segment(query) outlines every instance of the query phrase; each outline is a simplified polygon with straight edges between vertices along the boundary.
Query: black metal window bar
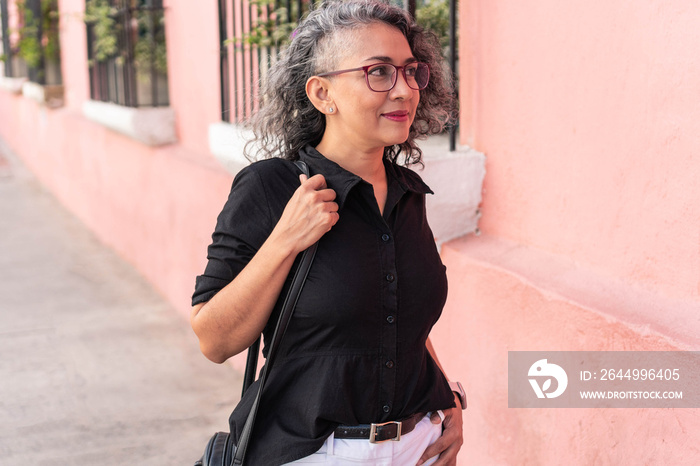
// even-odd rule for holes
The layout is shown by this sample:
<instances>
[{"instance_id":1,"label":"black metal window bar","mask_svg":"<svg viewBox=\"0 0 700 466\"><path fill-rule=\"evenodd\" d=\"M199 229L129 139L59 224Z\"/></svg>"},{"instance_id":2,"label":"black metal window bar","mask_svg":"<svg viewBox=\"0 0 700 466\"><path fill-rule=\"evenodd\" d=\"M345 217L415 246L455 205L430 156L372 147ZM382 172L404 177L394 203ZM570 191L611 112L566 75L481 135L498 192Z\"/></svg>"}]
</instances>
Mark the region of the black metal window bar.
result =
<instances>
[{"instance_id":1,"label":"black metal window bar","mask_svg":"<svg viewBox=\"0 0 700 466\"><path fill-rule=\"evenodd\" d=\"M220 79L221 115L222 121L236 123L244 121L252 115L256 108L260 82L291 34L290 24L297 24L304 14L315 7L322 0L218 0L220 51ZM457 70L456 11L457 0L447 0L449 11L449 44L448 63L455 79ZM393 2L403 6L415 17L417 5L417 0L394 0ZM456 124L449 127L450 150L454 152L456 145ZM427 0L418 0L421 6L427 4Z\"/></svg>"},{"instance_id":2,"label":"black metal window bar","mask_svg":"<svg viewBox=\"0 0 700 466\"><path fill-rule=\"evenodd\" d=\"M0 33L2 41L2 50L1 54L4 65L4 75L7 77L14 77L13 68L14 63L12 50L10 41L9 20L8 0L0 0Z\"/></svg>"},{"instance_id":3,"label":"black metal window bar","mask_svg":"<svg viewBox=\"0 0 700 466\"><path fill-rule=\"evenodd\" d=\"M27 77L30 81L40 84L61 84L59 32L58 0L19 0L15 2L18 26L18 31L11 31L9 27L9 11L8 0L0 0L0 17L2 44L2 60L4 64L4 74L8 77ZM16 43L11 42L11 32L16 32Z\"/></svg>"},{"instance_id":4,"label":"black metal window bar","mask_svg":"<svg viewBox=\"0 0 700 466\"><path fill-rule=\"evenodd\" d=\"M255 111L259 89L259 83L271 65L276 60L280 47L284 45L292 31L288 25L298 23L299 19L319 0L218 0L219 19L221 115L222 120L228 122L242 122Z\"/></svg>"},{"instance_id":5,"label":"black metal window bar","mask_svg":"<svg viewBox=\"0 0 700 466\"><path fill-rule=\"evenodd\" d=\"M169 105L169 99L165 34L164 8L162 0L86 0L87 41L91 99L131 107L156 107Z\"/></svg>"}]
</instances>

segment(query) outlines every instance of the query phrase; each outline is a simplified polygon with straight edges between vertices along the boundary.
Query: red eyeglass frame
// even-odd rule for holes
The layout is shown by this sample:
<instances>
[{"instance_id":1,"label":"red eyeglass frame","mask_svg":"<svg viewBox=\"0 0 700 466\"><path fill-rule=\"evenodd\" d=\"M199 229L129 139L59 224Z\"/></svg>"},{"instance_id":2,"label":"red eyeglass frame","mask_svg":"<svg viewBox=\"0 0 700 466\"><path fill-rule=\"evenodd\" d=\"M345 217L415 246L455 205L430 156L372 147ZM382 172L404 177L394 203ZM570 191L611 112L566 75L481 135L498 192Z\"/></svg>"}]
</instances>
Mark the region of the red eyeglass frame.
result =
<instances>
[{"instance_id":1,"label":"red eyeglass frame","mask_svg":"<svg viewBox=\"0 0 700 466\"><path fill-rule=\"evenodd\" d=\"M422 90L426 88L430 80L430 67L427 63L419 62L412 62L402 66L397 66L390 63L381 62L356 68L340 70L322 73L315 76L321 77L332 76L349 72L358 71L362 70L364 72L366 84L369 89L374 92L388 92L393 89L398 81L398 72L400 71L409 87L415 90ZM368 71L369 69L379 65L387 65L391 66L396 70L394 82L389 89L378 91L373 89L370 85ZM428 79L424 87L420 88L413 88L409 83L405 73L405 66L417 65L416 64L424 65L428 71Z\"/></svg>"}]
</instances>

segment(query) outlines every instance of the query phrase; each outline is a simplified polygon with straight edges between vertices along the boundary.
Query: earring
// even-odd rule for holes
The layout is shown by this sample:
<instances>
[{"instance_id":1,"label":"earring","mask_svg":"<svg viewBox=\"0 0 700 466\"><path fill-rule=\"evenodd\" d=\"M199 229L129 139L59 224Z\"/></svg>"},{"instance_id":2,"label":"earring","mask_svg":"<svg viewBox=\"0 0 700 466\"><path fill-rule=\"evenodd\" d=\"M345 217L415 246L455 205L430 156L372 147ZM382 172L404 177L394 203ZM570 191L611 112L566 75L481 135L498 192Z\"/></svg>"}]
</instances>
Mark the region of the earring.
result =
<instances>
[{"instance_id":1,"label":"earring","mask_svg":"<svg viewBox=\"0 0 700 466\"><path fill-rule=\"evenodd\" d=\"M329 113L333 113L334 112L334 108L333 107L329 107L328 111Z\"/></svg>"}]
</instances>

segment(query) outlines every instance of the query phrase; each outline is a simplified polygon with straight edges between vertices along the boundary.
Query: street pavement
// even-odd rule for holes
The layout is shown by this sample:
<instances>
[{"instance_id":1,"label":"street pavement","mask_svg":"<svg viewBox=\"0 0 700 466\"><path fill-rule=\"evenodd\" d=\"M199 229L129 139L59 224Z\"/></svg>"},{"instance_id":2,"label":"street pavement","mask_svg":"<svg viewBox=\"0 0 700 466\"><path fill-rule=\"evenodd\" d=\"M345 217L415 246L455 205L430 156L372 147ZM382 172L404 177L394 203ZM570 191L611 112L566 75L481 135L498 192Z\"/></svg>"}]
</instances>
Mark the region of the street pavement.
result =
<instances>
[{"instance_id":1,"label":"street pavement","mask_svg":"<svg viewBox=\"0 0 700 466\"><path fill-rule=\"evenodd\" d=\"M156 294L134 269L107 248L40 186L0 140L0 465L29 464L43 466L88 465L192 465L200 455L209 436L217 430L228 430L227 419L239 396L241 376L228 365L215 365L204 358L186 319Z\"/></svg>"}]
</instances>

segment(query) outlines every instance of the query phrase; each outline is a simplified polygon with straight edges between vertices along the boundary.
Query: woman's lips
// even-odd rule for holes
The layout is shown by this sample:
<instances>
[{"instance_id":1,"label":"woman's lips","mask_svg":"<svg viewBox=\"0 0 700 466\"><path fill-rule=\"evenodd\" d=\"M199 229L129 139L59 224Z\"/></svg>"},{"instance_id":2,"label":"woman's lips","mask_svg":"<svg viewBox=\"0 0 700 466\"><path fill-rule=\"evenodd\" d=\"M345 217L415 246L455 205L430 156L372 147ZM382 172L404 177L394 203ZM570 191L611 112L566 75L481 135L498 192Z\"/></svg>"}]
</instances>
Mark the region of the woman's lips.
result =
<instances>
[{"instance_id":1,"label":"woman's lips","mask_svg":"<svg viewBox=\"0 0 700 466\"><path fill-rule=\"evenodd\" d=\"M382 116L392 121L402 122L404 121L408 121L409 115L410 114L406 111L398 111L394 112L391 112L382 114Z\"/></svg>"}]
</instances>

